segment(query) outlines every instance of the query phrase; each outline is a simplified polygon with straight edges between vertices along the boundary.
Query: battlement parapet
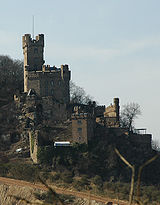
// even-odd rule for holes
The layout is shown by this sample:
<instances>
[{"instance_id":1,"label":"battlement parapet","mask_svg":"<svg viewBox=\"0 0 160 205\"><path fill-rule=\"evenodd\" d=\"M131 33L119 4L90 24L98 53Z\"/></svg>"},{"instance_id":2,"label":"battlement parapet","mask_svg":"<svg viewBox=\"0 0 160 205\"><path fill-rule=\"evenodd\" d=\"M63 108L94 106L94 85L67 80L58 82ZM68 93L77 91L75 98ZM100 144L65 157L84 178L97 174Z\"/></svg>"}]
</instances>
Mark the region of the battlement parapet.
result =
<instances>
[{"instance_id":1,"label":"battlement parapet","mask_svg":"<svg viewBox=\"0 0 160 205\"><path fill-rule=\"evenodd\" d=\"M64 64L66 65L61 65L61 75L62 79L67 78L68 78L69 81L70 79L70 73L68 65Z\"/></svg>"},{"instance_id":2,"label":"battlement parapet","mask_svg":"<svg viewBox=\"0 0 160 205\"><path fill-rule=\"evenodd\" d=\"M74 120L81 119L89 119L93 118L93 115L89 113L83 113L75 114L76 113L72 114L72 118L73 120L76 119Z\"/></svg>"},{"instance_id":3,"label":"battlement parapet","mask_svg":"<svg viewBox=\"0 0 160 205\"><path fill-rule=\"evenodd\" d=\"M42 71L45 72L45 71L56 72L60 72L65 73L69 72L69 68L68 65L61 65L61 68L57 68L56 66L52 66L52 67L49 65L43 65L42 67Z\"/></svg>"},{"instance_id":4,"label":"battlement parapet","mask_svg":"<svg viewBox=\"0 0 160 205\"><path fill-rule=\"evenodd\" d=\"M44 64L42 71L32 71L28 72L28 75L27 73L28 80L31 79L37 79L44 78L46 76L48 78L54 78L63 79L63 80L68 79L66 80L70 79L70 71L67 70L66 74L65 72L65 77L63 74L63 78L62 78L62 74L60 69L55 67L45 66Z\"/></svg>"},{"instance_id":5,"label":"battlement parapet","mask_svg":"<svg viewBox=\"0 0 160 205\"><path fill-rule=\"evenodd\" d=\"M105 105L101 106L99 106L95 107L95 115L96 117L103 116L105 111Z\"/></svg>"},{"instance_id":6,"label":"battlement parapet","mask_svg":"<svg viewBox=\"0 0 160 205\"><path fill-rule=\"evenodd\" d=\"M69 69L68 65L66 63L65 65L61 65L61 70L66 71L70 70Z\"/></svg>"},{"instance_id":7,"label":"battlement parapet","mask_svg":"<svg viewBox=\"0 0 160 205\"><path fill-rule=\"evenodd\" d=\"M35 46L40 46L44 47L44 34L38 34L40 35L36 36L36 39L32 39L30 34L25 34L22 38L22 45L23 49L26 47L33 46L37 45Z\"/></svg>"}]
</instances>

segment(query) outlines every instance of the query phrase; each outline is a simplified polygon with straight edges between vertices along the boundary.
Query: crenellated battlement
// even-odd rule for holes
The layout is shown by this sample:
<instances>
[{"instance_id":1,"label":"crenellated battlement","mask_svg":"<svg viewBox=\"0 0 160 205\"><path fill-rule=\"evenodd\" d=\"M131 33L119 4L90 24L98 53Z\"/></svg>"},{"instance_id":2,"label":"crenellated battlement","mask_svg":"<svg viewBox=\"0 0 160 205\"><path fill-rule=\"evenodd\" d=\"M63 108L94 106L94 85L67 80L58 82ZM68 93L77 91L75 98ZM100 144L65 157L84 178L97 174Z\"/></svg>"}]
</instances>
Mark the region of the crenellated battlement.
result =
<instances>
[{"instance_id":1,"label":"crenellated battlement","mask_svg":"<svg viewBox=\"0 0 160 205\"><path fill-rule=\"evenodd\" d=\"M38 34L40 35L36 36L36 39L32 39L30 34L25 34L22 38L22 45L23 49L28 46L40 46L44 47L44 34Z\"/></svg>"}]
</instances>

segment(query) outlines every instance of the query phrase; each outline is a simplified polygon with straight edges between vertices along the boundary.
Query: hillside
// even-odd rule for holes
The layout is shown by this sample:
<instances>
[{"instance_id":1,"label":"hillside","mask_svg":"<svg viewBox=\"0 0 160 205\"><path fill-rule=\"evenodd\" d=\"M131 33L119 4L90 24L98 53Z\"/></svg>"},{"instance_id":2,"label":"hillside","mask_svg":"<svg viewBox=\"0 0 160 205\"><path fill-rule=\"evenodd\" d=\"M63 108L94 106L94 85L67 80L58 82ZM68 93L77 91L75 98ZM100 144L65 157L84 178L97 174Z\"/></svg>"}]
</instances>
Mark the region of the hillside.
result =
<instances>
[{"instance_id":1,"label":"hillside","mask_svg":"<svg viewBox=\"0 0 160 205\"><path fill-rule=\"evenodd\" d=\"M116 153L115 150L116 147L123 156L128 162L135 166L135 181L137 181L137 175L139 167L158 153L151 148L150 139L146 140L147 135L139 135L140 140L135 138L138 136L131 131L122 130L119 123L119 98L114 98L114 104L109 106L106 111L105 106L96 106L95 102L91 102L86 105L72 104L66 104L59 101L52 96L39 96L31 89L25 93L20 93L15 90L21 90L22 82L22 72L18 75L19 71L22 70L20 61L17 72L12 72L12 67L16 62L11 60L12 64L9 68L11 71L6 73L10 75L5 76L5 71L0 81L1 84L0 93L0 176L8 177L33 182L37 182L40 176L48 183L80 191L89 191L95 194L116 198L117 193L120 199L128 199L129 189L130 189L131 171L122 161ZM144 199L148 199L148 203L155 201L160 202L160 194L158 190L160 186L160 159L158 156L157 159L145 167L142 173L141 182L143 185L141 192ZM75 130L81 130L84 124L83 130L87 130L85 137L87 144L80 141L82 137L77 135L78 143L73 140L72 131L72 124L71 117L75 110L74 116ZM71 147L54 147L52 143L56 141L68 141L73 142ZM33 154L35 144L37 146L36 153L38 157L38 163L34 164L30 157L30 142L31 148ZM56 67L52 71L53 76L57 73L62 74L63 68L68 70L68 67L62 65L62 71ZM17 104L13 100L13 94L17 92L16 96ZM96 115L96 108L100 108L98 118ZM4 58L0 57L0 61L6 59L10 61L7 56ZM60 89L63 79L58 85ZM49 72L46 70L46 75L50 76ZM90 132L93 137L89 140ZM69 91L67 93L68 98L69 100ZM54 84L51 80L50 85ZM61 96L65 99L65 95ZM31 137L29 142L29 134ZM57 92L58 98L60 96Z\"/></svg>"},{"instance_id":2,"label":"hillside","mask_svg":"<svg viewBox=\"0 0 160 205\"><path fill-rule=\"evenodd\" d=\"M20 204L14 197L10 197L13 196L21 197L24 199L31 199L28 201L40 201L36 198L43 195L43 202L45 199L45 194L47 199L47 192L48 190L45 185L38 183L31 183L24 181L16 180L5 178L0 177L0 181L3 185L0 186L1 199L0 200L1 205L9 205L12 203L16 202L17 205ZM111 198L94 195L89 192L81 192L75 191L71 189L62 188L51 185L56 193L61 195L60 196L66 205L71 203L74 205L79 205L83 203L83 205L87 205L90 200L90 204L95 205L101 205L105 204L110 201L118 204L118 200L112 199ZM128 203L124 201L120 200L119 201L119 205L124 205Z\"/></svg>"},{"instance_id":3,"label":"hillside","mask_svg":"<svg viewBox=\"0 0 160 205\"><path fill-rule=\"evenodd\" d=\"M69 137L71 135L70 130L70 121L63 124L51 124L48 127L40 126L44 133L44 139L49 139L50 143L42 146L38 153L42 164L34 165L29 157L29 146L28 135L22 132L23 127L19 127L18 121L15 119L18 114L18 110L14 109L14 103L9 104L1 107L1 111L6 114L6 121L2 120L1 129L7 137L4 144L4 138L1 142L1 154L0 175L29 181L37 181L40 174L48 183L55 183L59 186L72 187L77 190L91 190L91 192L102 195L116 197L115 193L119 193L119 198L127 200L130 186L131 171L120 159L115 153L114 148L117 147L121 154L132 164L136 165L136 180L137 178L137 171L140 165L156 154L152 149L148 149L136 146L130 139L128 135L122 135L117 138L113 130L111 129L107 136L102 136L98 132L96 138L88 146L84 144L80 145L76 144L72 147L54 148L52 142L56 139L64 139L65 136ZM158 191L160 182L159 180L160 172L160 159L158 158L144 169L142 173L143 193L144 198L149 197L151 205L151 201L159 201L159 197L160 195ZM19 148L23 148L21 152L15 151ZM16 132L16 136L12 134ZM155 187L151 187L154 183Z\"/></svg>"}]
</instances>

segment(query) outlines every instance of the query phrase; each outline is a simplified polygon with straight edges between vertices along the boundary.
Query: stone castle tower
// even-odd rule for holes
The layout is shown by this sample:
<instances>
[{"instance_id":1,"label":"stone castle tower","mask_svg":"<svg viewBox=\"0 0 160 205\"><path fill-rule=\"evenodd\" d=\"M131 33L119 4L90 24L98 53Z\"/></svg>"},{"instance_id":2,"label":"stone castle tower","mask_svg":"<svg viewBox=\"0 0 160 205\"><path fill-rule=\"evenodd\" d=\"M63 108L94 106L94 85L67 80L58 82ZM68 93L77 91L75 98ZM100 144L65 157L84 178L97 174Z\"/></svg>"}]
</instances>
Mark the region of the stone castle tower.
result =
<instances>
[{"instance_id":1,"label":"stone castle tower","mask_svg":"<svg viewBox=\"0 0 160 205\"><path fill-rule=\"evenodd\" d=\"M114 98L114 102L112 106L112 104L109 106L105 108L104 117L105 117L106 125L109 127L119 127L120 123L119 125L119 112L120 108L119 103L119 98Z\"/></svg>"},{"instance_id":2,"label":"stone castle tower","mask_svg":"<svg viewBox=\"0 0 160 205\"><path fill-rule=\"evenodd\" d=\"M87 143L92 140L94 137L95 120L94 116L90 113L76 113L72 114L72 134L73 142L89 144Z\"/></svg>"},{"instance_id":3,"label":"stone castle tower","mask_svg":"<svg viewBox=\"0 0 160 205\"><path fill-rule=\"evenodd\" d=\"M23 48L24 60L24 92L28 92L28 73L32 71L40 71L42 70L42 66L44 63L43 55L44 47L44 36L45 35L41 34L37 36L36 35L36 40L32 40L30 34L25 34L23 37L22 43Z\"/></svg>"},{"instance_id":4,"label":"stone castle tower","mask_svg":"<svg viewBox=\"0 0 160 205\"><path fill-rule=\"evenodd\" d=\"M43 34L39 34L36 38L37 39L32 39L30 34L25 34L22 39L23 50L24 58L24 92L29 92L30 89L35 91L38 96L43 97L52 96L55 101L68 104L70 100L69 86L70 76L70 72L68 66L69 65L62 65L60 69L54 66L52 67L49 65L44 65L44 59L43 55L44 49L44 36Z\"/></svg>"}]
</instances>

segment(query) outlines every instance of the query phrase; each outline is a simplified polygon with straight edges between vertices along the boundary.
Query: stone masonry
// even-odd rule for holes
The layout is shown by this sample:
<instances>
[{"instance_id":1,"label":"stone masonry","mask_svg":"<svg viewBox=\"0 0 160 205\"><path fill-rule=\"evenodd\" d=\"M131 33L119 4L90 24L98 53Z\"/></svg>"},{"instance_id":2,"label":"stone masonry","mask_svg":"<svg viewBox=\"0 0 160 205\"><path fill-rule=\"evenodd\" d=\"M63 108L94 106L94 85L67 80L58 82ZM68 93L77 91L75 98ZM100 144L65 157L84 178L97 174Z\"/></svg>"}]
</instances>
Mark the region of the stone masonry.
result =
<instances>
[{"instance_id":1,"label":"stone masonry","mask_svg":"<svg viewBox=\"0 0 160 205\"><path fill-rule=\"evenodd\" d=\"M48 65L47 66L43 65L45 61L44 61L43 57L44 43L44 36L42 33L35 37L37 38L32 40L30 34L25 34L22 40L23 44L24 64L24 92L29 92L30 89L33 89L36 93L37 95L42 97L51 96L53 97L55 101L62 103L69 103L70 99L69 90L70 72L68 66L69 65L62 65L61 68L57 68L54 66L52 67Z\"/></svg>"},{"instance_id":2,"label":"stone masonry","mask_svg":"<svg viewBox=\"0 0 160 205\"><path fill-rule=\"evenodd\" d=\"M94 133L95 121L94 116L89 113L81 113L79 114L72 114L72 134L73 142L82 143L88 144L88 141L92 140L94 137Z\"/></svg>"}]
</instances>

